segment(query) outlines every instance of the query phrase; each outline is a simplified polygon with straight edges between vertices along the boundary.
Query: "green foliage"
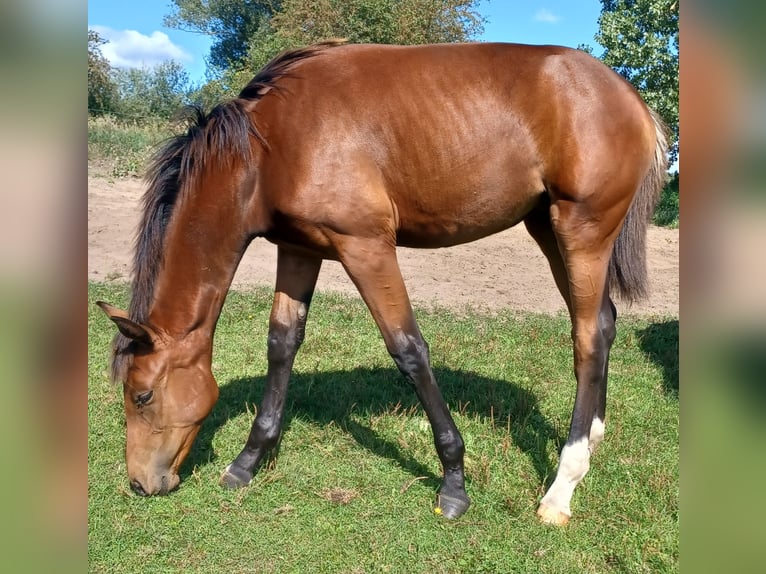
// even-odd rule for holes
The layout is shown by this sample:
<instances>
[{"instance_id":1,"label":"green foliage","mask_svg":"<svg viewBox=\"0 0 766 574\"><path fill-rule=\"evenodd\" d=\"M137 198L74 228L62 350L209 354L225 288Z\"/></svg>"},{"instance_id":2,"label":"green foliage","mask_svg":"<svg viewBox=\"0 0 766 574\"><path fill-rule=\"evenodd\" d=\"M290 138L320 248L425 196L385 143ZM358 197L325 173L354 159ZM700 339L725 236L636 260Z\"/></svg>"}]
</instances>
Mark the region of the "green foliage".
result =
<instances>
[{"instance_id":1,"label":"green foliage","mask_svg":"<svg viewBox=\"0 0 766 574\"><path fill-rule=\"evenodd\" d=\"M656 225L675 228L679 227L679 174L677 171L669 180L662 192L654 214L653 221Z\"/></svg>"},{"instance_id":2,"label":"green foliage","mask_svg":"<svg viewBox=\"0 0 766 574\"><path fill-rule=\"evenodd\" d=\"M213 107L229 97L233 97L237 94L228 88L222 77L219 79L212 79L191 89L188 93L187 98L189 103L200 106L205 110L209 110Z\"/></svg>"},{"instance_id":3,"label":"green foliage","mask_svg":"<svg viewBox=\"0 0 766 574\"><path fill-rule=\"evenodd\" d=\"M483 18L475 11L478 0L283 0L282 10L273 17L271 25L276 34L295 45L305 45L324 39L336 37L348 38L353 43L417 44L464 41L478 35L482 30Z\"/></svg>"},{"instance_id":4,"label":"green foliage","mask_svg":"<svg viewBox=\"0 0 766 574\"><path fill-rule=\"evenodd\" d=\"M602 12L599 18L599 30L594 38L606 49L600 58L633 84L639 91L649 106L658 112L672 132L670 155L673 163L678 155L679 121L678 110L679 88L678 74L679 40L679 0L602 0Z\"/></svg>"},{"instance_id":5,"label":"green foliage","mask_svg":"<svg viewBox=\"0 0 766 574\"><path fill-rule=\"evenodd\" d=\"M415 44L466 41L481 33L484 20L476 10L480 0L283 0L279 2L252 2L259 7L248 17L222 19L219 13L226 5L233 12L240 10L226 1L202 3L198 0L173 0L178 11L165 22L176 27L184 26L225 39L228 44L218 43L211 50L210 62L220 73L211 87L198 90L192 97L205 102L213 93L225 97L233 97L271 59L285 49L303 46L330 38L346 38L352 42ZM219 56L222 52L228 53L227 57Z\"/></svg>"},{"instance_id":6,"label":"green foliage","mask_svg":"<svg viewBox=\"0 0 766 574\"><path fill-rule=\"evenodd\" d=\"M135 68L115 70L114 76L119 89L120 101L115 111L120 117L136 119L152 117L168 119L174 116L187 102L187 94L190 88L188 75L183 66L176 61L165 61L151 68Z\"/></svg>"},{"instance_id":7,"label":"green foliage","mask_svg":"<svg viewBox=\"0 0 766 574\"><path fill-rule=\"evenodd\" d=\"M436 376L466 443L467 488L474 504L463 518L453 523L435 517L431 510L440 472L430 428L410 386L404 383L387 353L372 319L359 299L317 293L312 307L304 345L298 355L287 399L284 434L278 452L246 489L230 491L217 486L219 474L242 447L264 388L266 330L271 304L271 289L229 294L216 333L212 366L222 393L182 468L182 488L166 497L144 499L131 494L126 479L122 390L109 381L108 357L114 327L92 303L99 298L126 307L128 290L122 285L89 285L88 418L88 548L90 572L290 572L489 573L678 572L679 477L678 320L621 318L611 358L607 434L573 500L574 517L566 529L540 525L534 509L555 469L571 412L574 390L569 321L563 316L417 310L422 330L429 341Z\"/></svg>"},{"instance_id":8,"label":"green foliage","mask_svg":"<svg viewBox=\"0 0 766 574\"><path fill-rule=\"evenodd\" d=\"M239 66L234 66L226 70L218 81L216 88L225 97L235 97L239 92L268 61L284 50L297 46L285 38L277 34L270 25L264 24L252 37L249 42L247 55Z\"/></svg>"},{"instance_id":9,"label":"green foliage","mask_svg":"<svg viewBox=\"0 0 766 574\"><path fill-rule=\"evenodd\" d=\"M191 89L187 72L180 63L173 61L165 61L151 68L114 69L102 54L99 47L107 42L92 30L88 30L88 116L108 116L117 117L128 122L141 123L154 118L169 119L188 102Z\"/></svg>"},{"instance_id":10,"label":"green foliage","mask_svg":"<svg viewBox=\"0 0 766 574\"><path fill-rule=\"evenodd\" d=\"M111 77L111 68L109 63L102 54L100 48L106 41L96 32L88 29L88 105L89 113L93 115L102 115L112 112L118 97L117 87Z\"/></svg>"},{"instance_id":11,"label":"green foliage","mask_svg":"<svg viewBox=\"0 0 766 574\"><path fill-rule=\"evenodd\" d=\"M210 35L215 39L210 51L209 65L222 71L241 62L247 53L249 40L263 24L281 6L279 0L172 0L173 12L164 18L164 24L169 27Z\"/></svg>"}]
</instances>

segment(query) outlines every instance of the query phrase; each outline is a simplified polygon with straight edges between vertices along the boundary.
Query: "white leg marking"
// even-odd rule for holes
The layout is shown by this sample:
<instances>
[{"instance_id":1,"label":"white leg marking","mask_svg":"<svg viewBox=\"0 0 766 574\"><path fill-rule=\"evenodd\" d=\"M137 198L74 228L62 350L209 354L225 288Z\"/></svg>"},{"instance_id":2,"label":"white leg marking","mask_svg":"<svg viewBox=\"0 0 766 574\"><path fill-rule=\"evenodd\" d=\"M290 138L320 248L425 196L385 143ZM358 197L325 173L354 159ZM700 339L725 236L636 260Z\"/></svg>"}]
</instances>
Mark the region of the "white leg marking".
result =
<instances>
[{"instance_id":1,"label":"white leg marking","mask_svg":"<svg viewBox=\"0 0 766 574\"><path fill-rule=\"evenodd\" d=\"M555 480L541 501L541 505L556 509L567 516L571 516L570 501L576 486L589 470L589 439L584 437L574 442L567 443L562 450L557 473Z\"/></svg>"},{"instance_id":2,"label":"white leg marking","mask_svg":"<svg viewBox=\"0 0 766 574\"><path fill-rule=\"evenodd\" d=\"M599 417L595 416L592 422L589 439L589 446L590 454L592 455L603 440L605 432L605 423Z\"/></svg>"}]
</instances>

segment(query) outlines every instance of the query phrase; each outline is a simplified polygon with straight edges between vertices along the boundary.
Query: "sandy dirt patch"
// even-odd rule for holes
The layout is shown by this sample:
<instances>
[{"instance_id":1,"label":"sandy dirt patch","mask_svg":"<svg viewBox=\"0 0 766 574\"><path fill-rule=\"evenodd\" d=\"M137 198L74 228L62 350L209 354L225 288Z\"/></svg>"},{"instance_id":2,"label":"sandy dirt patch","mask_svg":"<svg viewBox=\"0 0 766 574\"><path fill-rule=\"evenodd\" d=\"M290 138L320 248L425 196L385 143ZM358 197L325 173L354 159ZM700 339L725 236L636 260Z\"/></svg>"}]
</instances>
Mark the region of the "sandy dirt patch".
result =
<instances>
[{"instance_id":1,"label":"sandy dirt patch","mask_svg":"<svg viewBox=\"0 0 766 574\"><path fill-rule=\"evenodd\" d=\"M419 304L435 303L453 308L473 307L495 310L503 308L550 313L564 310L565 306L555 286L545 258L522 225L472 243L445 249L430 250L399 248L399 263L412 300ZM129 280L132 244L139 213L139 201L144 189L143 181L134 178L114 180L90 173L88 180L88 278L94 281L125 281ZM679 300L679 231L651 226L648 235L648 263L650 278L650 295L648 300L628 308L618 302L618 309L627 314L678 316ZM235 276L233 286L241 288L258 285L274 285L277 247L260 238L251 244ZM317 285L318 290L357 294L355 289L338 262L325 261Z\"/></svg>"}]
</instances>

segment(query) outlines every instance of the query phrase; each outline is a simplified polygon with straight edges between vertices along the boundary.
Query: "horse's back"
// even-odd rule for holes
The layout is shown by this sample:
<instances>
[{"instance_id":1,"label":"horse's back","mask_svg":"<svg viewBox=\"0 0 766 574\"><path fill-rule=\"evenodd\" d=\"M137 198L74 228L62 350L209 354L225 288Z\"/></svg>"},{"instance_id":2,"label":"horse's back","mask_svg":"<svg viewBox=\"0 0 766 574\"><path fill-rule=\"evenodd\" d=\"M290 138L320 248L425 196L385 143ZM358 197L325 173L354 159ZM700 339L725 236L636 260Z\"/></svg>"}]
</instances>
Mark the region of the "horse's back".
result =
<instances>
[{"instance_id":1,"label":"horse's back","mask_svg":"<svg viewBox=\"0 0 766 574\"><path fill-rule=\"evenodd\" d=\"M257 122L266 126L266 138L279 159L270 167L277 176L285 210L311 204L315 217L326 217L336 229L362 220L392 227L399 244L417 246L444 246L472 240L517 224L551 188L585 166L580 163L586 141L593 156L595 142L611 132L622 107L629 108L630 90L616 74L586 54L562 47L503 44L408 46L349 45L329 49L296 64L282 83L282 94L258 103ZM324 215L315 211L319 202L309 197L322 197L321 204L333 207ZM604 119L601 109L608 109L613 117ZM601 154L615 152L605 144Z\"/></svg>"}]
</instances>

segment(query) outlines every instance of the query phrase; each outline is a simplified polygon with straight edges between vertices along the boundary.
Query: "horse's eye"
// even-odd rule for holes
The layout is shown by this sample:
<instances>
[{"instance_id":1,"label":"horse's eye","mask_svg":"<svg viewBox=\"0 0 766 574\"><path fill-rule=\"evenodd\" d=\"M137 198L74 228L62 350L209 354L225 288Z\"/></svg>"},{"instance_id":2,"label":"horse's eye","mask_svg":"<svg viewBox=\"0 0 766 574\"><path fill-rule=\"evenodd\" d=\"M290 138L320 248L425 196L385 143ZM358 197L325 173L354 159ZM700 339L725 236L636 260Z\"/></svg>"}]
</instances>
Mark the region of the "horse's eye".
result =
<instances>
[{"instance_id":1,"label":"horse's eye","mask_svg":"<svg viewBox=\"0 0 766 574\"><path fill-rule=\"evenodd\" d=\"M135 401L137 406L143 406L149 403L153 397L153 390L151 390L146 392L142 393L136 397Z\"/></svg>"}]
</instances>

